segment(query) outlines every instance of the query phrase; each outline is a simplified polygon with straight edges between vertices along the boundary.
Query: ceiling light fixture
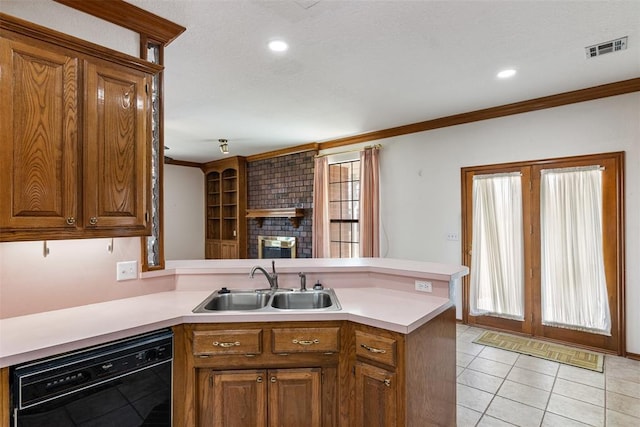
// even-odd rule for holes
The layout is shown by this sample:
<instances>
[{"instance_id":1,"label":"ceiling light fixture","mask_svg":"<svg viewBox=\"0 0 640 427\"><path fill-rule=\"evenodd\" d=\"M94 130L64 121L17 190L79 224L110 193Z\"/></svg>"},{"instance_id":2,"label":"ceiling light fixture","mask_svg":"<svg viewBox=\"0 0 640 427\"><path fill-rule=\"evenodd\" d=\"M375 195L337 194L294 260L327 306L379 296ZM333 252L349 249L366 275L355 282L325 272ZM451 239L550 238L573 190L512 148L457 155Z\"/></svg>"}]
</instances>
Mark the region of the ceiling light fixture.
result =
<instances>
[{"instance_id":1,"label":"ceiling light fixture","mask_svg":"<svg viewBox=\"0 0 640 427\"><path fill-rule=\"evenodd\" d=\"M283 52L287 50L288 50L288 45L285 41L281 40L273 40L268 43L268 46L271 51L278 52Z\"/></svg>"},{"instance_id":2,"label":"ceiling light fixture","mask_svg":"<svg viewBox=\"0 0 640 427\"><path fill-rule=\"evenodd\" d=\"M516 70L514 69L507 69L500 71L497 75L498 78L503 79L509 78L515 76L516 72Z\"/></svg>"},{"instance_id":3,"label":"ceiling light fixture","mask_svg":"<svg viewBox=\"0 0 640 427\"><path fill-rule=\"evenodd\" d=\"M229 154L228 143L227 139L220 139L218 140L220 144L219 147L222 154Z\"/></svg>"}]
</instances>

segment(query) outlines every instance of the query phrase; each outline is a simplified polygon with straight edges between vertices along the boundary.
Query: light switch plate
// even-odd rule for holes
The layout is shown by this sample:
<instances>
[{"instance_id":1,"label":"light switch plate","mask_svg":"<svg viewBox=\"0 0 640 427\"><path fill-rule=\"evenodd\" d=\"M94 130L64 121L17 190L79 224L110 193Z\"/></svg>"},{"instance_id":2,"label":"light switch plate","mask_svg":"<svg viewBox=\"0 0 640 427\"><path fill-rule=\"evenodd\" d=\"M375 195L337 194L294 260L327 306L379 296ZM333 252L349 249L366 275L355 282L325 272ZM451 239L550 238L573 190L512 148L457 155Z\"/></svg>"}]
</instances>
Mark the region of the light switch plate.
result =
<instances>
[{"instance_id":1,"label":"light switch plate","mask_svg":"<svg viewBox=\"0 0 640 427\"><path fill-rule=\"evenodd\" d=\"M124 262L117 262L117 281L121 281L128 280L137 279L138 271L138 261L128 261Z\"/></svg>"}]
</instances>

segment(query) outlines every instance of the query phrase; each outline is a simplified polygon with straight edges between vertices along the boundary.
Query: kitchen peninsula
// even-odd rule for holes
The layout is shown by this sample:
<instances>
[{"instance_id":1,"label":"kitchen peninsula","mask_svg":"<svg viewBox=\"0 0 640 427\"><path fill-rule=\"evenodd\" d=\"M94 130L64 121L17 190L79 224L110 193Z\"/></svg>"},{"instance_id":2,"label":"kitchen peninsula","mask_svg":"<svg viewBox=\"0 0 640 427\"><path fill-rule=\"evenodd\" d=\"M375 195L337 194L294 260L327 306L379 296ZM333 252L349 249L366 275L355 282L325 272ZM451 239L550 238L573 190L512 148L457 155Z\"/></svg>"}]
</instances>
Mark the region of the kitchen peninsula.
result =
<instances>
[{"instance_id":1,"label":"kitchen peninsula","mask_svg":"<svg viewBox=\"0 0 640 427\"><path fill-rule=\"evenodd\" d=\"M467 267L391 259L288 259L275 262L281 288L299 288L299 272L304 272L310 285L318 282L334 290L342 307L341 311L286 310L271 312L232 311L197 314L191 311L212 292L225 286L231 289L264 288L268 281L261 275L249 280L248 273L255 264L270 269L267 260L214 260L170 261L164 271L143 273L143 280L151 282L171 275L175 290L0 320L0 368L165 327L174 329L174 397L174 426L194 426L212 417L221 394L213 392L219 386L247 387L247 375L252 378L248 392L264 393L265 404L256 403L257 416L277 416L280 407L275 395L287 396L299 389L308 390L315 402L310 425L327 426L384 425L384 426L455 425L455 310L450 298L454 282L468 272ZM415 292L415 280L431 283L432 293ZM214 342L233 343L231 347L211 347ZM303 342L292 347L294 341Z\"/></svg>"}]
</instances>

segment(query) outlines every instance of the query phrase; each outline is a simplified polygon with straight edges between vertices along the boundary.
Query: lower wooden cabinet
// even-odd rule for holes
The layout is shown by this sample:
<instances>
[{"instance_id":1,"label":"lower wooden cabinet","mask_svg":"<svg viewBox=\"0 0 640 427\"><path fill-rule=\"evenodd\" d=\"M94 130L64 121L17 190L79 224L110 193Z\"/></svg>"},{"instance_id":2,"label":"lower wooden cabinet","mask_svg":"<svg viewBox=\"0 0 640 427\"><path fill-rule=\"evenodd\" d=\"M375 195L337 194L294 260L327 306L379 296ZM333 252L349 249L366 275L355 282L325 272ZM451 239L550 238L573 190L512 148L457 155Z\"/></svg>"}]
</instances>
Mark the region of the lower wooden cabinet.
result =
<instances>
[{"instance_id":1,"label":"lower wooden cabinet","mask_svg":"<svg viewBox=\"0 0 640 427\"><path fill-rule=\"evenodd\" d=\"M321 427L321 368L302 368L294 369L220 371L205 369L198 369L199 425L203 427L297 427L301 426Z\"/></svg>"},{"instance_id":2,"label":"lower wooden cabinet","mask_svg":"<svg viewBox=\"0 0 640 427\"><path fill-rule=\"evenodd\" d=\"M425 324L407 334L345 321L269 322L198 324L186 324L174 327L174 427L214 426L227 427L406 427L456 426L455 308L451 307Z\"/></svg>"},{"instance_id":3,"label":"lower wooden cabinet","mask_svg":"<svg viewBox=\"0 0 640 427\"><path fill-rule=\"evenodd\" d=\"M362 363L357 363L355 367L355 407L357 412L355 415L356 427L394 427L398 424L396 422L397 402L397 388L396 373L370 365Z\"/></svg>"},{"instance_id":4,"label":"lower wooden cabinet","mask_svg":"<svg viewBox=\"0 0 640 427\"><path fill-rule=\"evenodd\" d=\"M351 360L354 379L352 388L353 394L349 427L409 427L456 426L455 308L452 307L409 334L403 334L359 324L352 325L355 351Z\"/></svg>"}]
</instances>

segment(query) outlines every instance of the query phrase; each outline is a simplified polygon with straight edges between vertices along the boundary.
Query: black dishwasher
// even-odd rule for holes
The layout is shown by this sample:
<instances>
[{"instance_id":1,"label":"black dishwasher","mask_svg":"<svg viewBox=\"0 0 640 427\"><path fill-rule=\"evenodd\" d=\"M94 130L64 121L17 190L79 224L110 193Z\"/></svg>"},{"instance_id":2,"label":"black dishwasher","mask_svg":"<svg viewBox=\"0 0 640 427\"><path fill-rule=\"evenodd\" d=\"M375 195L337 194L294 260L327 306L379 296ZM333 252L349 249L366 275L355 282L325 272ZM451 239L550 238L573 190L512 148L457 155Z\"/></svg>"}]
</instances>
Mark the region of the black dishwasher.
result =
<instances>
[{"instance_id":1,"label":"black dishwasher","mask_svg":"<svg viewBox=\"0 0 640 427\"><path fill-rule=\"evenodd\" d=\"M13 426L18 427L80 427L138 427L142 426L171 427L173 336L171 330L167 329L125 339L16 366L11 369L11 401Z\"/></svg>"}]
</instances>

